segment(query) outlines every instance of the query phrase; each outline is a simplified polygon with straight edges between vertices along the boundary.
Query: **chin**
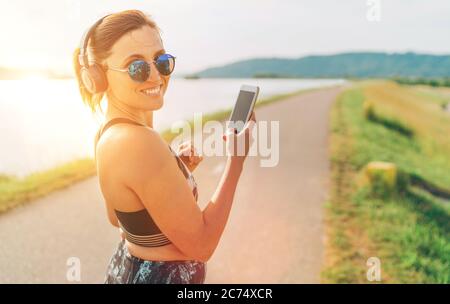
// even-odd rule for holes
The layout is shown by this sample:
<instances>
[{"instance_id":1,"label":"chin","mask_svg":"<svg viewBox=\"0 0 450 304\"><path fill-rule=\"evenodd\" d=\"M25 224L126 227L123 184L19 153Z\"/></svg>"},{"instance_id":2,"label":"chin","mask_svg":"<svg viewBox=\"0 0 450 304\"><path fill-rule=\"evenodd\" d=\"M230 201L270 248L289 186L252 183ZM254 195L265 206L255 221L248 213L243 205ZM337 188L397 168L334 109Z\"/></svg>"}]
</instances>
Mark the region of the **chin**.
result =
<instances>
[{"instance_id":1,"label":"chin","mask_svg":"<svg viewBox=\"0 0 450 304\"><path fill-rule=\"evenodd\" d=\"M152 108L153 110L157 110L161 108L162 108L162 107L164 103L164 99L161 97L160 99L156 100L151 104L153 105Z\"/></svg>"},{"instance_id":2,"label":"chin","mask_svg":"<svg viewBox=\"0 0 450 304\"><path fill-rule=\"evenodd\" d=\"M139 108L144 109L147 111L151 111L160 109L163 106L164 102L164 97L162 96L155 98L150 98L146 97L142 98L140 95L140 98L138 102L139 104Z\"/></svg>"}]
</instances>

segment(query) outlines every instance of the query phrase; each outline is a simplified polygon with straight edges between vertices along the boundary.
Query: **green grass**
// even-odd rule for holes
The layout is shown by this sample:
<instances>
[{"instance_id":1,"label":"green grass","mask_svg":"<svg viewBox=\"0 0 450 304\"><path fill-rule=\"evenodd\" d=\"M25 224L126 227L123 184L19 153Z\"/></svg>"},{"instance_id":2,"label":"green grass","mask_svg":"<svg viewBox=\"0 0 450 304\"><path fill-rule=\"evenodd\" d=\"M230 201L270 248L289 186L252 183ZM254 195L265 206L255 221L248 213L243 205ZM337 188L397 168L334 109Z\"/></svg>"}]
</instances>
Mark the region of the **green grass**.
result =
<instances>
[{"instance_id":1,"label":"green grass","mask_svg":"<svg viewBox=\"0 0 450 304\"><path fill-rule=\"evenodd\" d=\"M331 115L331 142L330 155L332 166L332 186L331 200L327 205L327 261L322 275L324 282L343 283L366 283L366 260L373 255L381 259L382 282L399 283L425 282L430 283L450 283L450 202L438 198L422 190L410 186L383 199L372 195L368 189L358 187L358 174L369 161L384 161L396 163L401 171L407 174L415 174L428 181L446 189L450 187L450 117L435 106L436 101L425 95L418 93L414 87L403 87L387 82L368 82L359 85L344 92L335 103ZM408 136L379 122L367 119L364 113L364 104L369 100L380 115L394 119L414 130L414 137Z\"/></svg>"},{"instance_id":2,"label":"green grass","mask_svg":"<svg viewBox=\"0 0 450 304\"><path fill-rule=\"evenodd\" d=\"M23 178L19 178L12 176L0 175L0 213L10 209L20 204L34 200L56 190L61 189L95 174L95 164L91 158L86 158L73 161L54 168L50 170L35 173Z\"/></svg>"},{"instance_id":3,"label":"green grass","mask_svg":"<svg viewBox=\"0 0 450 304\"><path fill-rule=\"evenodd\" d=\"M396 131L405 136L410 137L414 136L414 131L410 128L394 118L385 117L377 113L374 108L372 103L364 104L364 112L365 118L375 123L379 123L389 129Z\"/></svg>"},{"instance_id":4,"label":"green grass","mask_svg":"<svg viewBox=\"0 0 450 304\"><path fill-rule=\"evenodd\" d=\"M70 162L49 170L36 173L24 178L18 178L11 176L0 174L0 213L4 212L16 206L44 196L56 190L61 189L96 174L95 162L91 157ZM259 107L297 95L307 92L312 90L301 90L290 93L275 95L257 102L256 106ZM202 116L203 123L214 120L219 121L227 119L230 115L232 109L225 109ZM180 133L173 133L168 129L160 132L164 139L168 142ZM193 126L193 121L189 121L190 125Z\"/></svg>"}]
</instances>

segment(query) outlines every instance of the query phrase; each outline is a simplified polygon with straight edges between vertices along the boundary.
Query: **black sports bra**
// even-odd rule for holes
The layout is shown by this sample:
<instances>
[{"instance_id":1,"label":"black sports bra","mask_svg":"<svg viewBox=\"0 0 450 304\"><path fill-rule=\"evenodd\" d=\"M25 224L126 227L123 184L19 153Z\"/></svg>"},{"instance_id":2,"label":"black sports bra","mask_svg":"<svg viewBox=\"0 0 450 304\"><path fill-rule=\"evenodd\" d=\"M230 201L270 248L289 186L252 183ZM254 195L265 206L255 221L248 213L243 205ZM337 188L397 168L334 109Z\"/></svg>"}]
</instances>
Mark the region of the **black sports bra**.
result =
<instances>
[{"instance_id":1,"label":"black sports bra","mask_svg":"<svg viewBox=\"0 0 450 304\"><path fill-rule=\"evenodd\" d=\"M124 232L127 240L138 245L149 247L156 247L170 244L171 242L161 231L152 218L146 208L135 212L125 212L114 209L116 215L119 221L120 226ZM192 174L191 173L171 147L168 145L169 148L176 160L179 167L191 188L196 201L198 200L198 196L197 185ZM128 123L141 126L145 126L137 122L127 118L113 118L104 125L97 133L95 140L95 147L102 134L111 126L118 123Z\"/></svg>"}]
</instances>

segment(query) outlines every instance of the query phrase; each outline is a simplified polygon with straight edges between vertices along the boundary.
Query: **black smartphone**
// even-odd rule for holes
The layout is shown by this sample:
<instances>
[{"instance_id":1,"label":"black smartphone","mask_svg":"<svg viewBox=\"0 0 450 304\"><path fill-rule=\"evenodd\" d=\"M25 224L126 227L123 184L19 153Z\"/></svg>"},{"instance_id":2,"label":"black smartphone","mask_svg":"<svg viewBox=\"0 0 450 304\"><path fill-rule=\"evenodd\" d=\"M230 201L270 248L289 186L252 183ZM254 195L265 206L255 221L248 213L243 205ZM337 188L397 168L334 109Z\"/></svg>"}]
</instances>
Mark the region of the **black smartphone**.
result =
<instances>
[{"instance_id":1,"label":"black smartphone","mask_svg":"<svg viewBox=\"0 0 450 304\"><path fill-rule=\"evenodd\" d=\"M240 89L238 97L235 105L228 121L227 128L236 128L237 133L241 132L244 126L248 121L254 108L259 92L259 86L242 85Z\"/></svg>"}]
</instances>

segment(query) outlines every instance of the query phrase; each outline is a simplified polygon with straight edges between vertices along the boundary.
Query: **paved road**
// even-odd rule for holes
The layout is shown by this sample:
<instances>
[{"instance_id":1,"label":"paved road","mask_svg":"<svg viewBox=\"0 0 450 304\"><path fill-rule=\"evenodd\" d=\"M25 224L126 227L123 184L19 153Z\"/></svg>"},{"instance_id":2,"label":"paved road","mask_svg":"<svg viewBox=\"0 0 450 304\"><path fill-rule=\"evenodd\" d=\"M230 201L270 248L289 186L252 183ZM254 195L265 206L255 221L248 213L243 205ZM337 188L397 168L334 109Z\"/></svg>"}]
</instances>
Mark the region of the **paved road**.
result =
<instances>
[{"instance_id":1,"label":"paved road","mask_svg":"<svg viewBox=\"0 0 450 304\"><path fill-rule=\"evenodd\" d=\"M207 266L207 283L318 283L323 256L323 205L327 196L329 173L327 150L329 109L338 92L338 87L305 93L255 110L258 121L280 121L280 154L278 166L272 167L260 167L261 158L249 157L236 192L234 203L227 226L217 249ZM81 283L101 283L108 261L119 239L118 230L108 224L97 177L93 177L9 212L0 216L0 283L69 283L66 276L69 268L67 264L69 257L77 257L81 264ZM224 157L209 157L197 168L195 175L199 188L199 203L202 210L216 188L225 161Z\"/></svg>"}]
</instances>

